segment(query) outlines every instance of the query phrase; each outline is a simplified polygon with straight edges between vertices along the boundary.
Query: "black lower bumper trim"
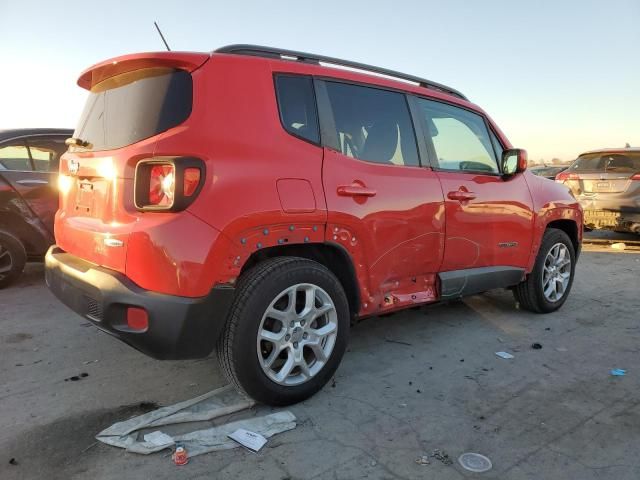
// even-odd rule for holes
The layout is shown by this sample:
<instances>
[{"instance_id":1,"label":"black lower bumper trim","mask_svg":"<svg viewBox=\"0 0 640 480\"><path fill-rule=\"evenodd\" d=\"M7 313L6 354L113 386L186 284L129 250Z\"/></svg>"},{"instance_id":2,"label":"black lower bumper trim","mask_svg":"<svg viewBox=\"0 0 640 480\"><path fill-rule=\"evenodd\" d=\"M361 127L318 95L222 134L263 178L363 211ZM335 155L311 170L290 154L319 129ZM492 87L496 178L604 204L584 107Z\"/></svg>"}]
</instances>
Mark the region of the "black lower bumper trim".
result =
<instances>
[{"instance_id":1,"label":"black lower bumper trim","mask_svg":"<svg viewBox=\"0 0 640 480\"><path fill-rule=\"evenodd\" d=\"M162 359L204 358L211 353L223 328L235 291L232 286L215 286L206 297L192 298L161 294L145 290L137 286L123 274L97 266L65 252L56 246L52 246L47 253L45 260L47 285L54 295L75 312L91 321L95 325L153 358ZM127 327L126 312L128 306L142 307L148 312L149 326L145 332L132 331Z\"/></svg>"}]
</instances>

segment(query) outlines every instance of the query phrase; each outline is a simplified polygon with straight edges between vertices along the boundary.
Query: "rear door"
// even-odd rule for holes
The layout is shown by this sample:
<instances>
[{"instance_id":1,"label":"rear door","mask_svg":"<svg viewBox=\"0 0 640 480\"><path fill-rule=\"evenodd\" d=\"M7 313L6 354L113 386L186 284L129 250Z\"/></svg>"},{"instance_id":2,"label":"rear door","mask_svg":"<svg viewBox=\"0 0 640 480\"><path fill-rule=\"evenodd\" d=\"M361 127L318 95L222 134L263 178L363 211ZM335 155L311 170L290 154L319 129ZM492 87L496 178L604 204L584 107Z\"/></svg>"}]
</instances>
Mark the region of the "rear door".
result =
<instances>
[{"instance_id":1,"label":"rear door","mask_svg":"<svg viewBox=\"0 0 640 480\"><path fill-rule=\"evenodd\" d=\"M404 94L371 87L331 81L317 82L317 91L324 143L330 147L324 151L323 179L328 211L328 225L327 240L341 244L355 257L360 278L369 284L368 298L363 298L364 308L376 308L382 305L405 300L402 293L415 302L431 300L435 295L433 273L438 271L443 255L444 211L442 191L437 177L433 171L420 165L417 143L407 100Z\"/></svg>"},{"instance_id":2,"label":"rear door","mask_svg":"<svg viewBox=\"0 0 640 480\"><path fill-rule=\"evenodd\" d=\"M53 224L55 213L58 207L57 174L60 158L66 149L65 141L66 135L35 135L27 137L10 140L0 144L0 173L20 195L32 211L40 220L52 236L53 234Z\"/></svg>"},{"instance_id":3,"label":"rear door","mask_svg":"<svg viewBox=\"0 0 640 480\"><path fill-rule=\"evenodd\" d=\"M445 198L446 237L444 257L441 270L448 271L484 267L504 266L524 268L528 261L532 240L532 199L523 175L519 174L506 178L500 175L497 158L502 154L502 147L497 138L490 130L484 117L475 112L442 102L416 98L416 109L422 122L428 147L432 154L433 165L441 182Z\"/></svg>"}]
</instances>

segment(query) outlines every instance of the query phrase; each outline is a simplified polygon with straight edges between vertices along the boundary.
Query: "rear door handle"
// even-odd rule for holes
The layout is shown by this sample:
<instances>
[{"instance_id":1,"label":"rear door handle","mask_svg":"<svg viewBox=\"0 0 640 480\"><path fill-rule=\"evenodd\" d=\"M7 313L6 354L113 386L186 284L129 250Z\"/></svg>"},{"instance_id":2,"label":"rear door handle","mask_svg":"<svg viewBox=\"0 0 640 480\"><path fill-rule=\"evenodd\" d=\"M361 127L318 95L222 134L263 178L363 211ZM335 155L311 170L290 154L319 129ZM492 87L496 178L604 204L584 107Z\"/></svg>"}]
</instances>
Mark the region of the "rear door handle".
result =
<instances>
[{"instance_id":1,"label":"rear door handle","mask_svg":"<svg viewBox=\"0 0 640 480\"><path fill-rule=\"evenodd\" d=\"M376 195L376 190L368 188L363 186L357 185L342 185L337 187L337 194L341 196L347 196L358 197L356 196L372 197Z\"/></svg>"},{"instance_id":2,"label":"rear door handle","mask_svg":"<svg viewBox=\"0 0 640 480\"><path fill-rule=\"evenodd\" d=\"M476 196L474 192L465 191L461 190L456 190L458 191L454 191L448 192L447 196L450 200L465 201L471 200L476 198Z\"/></svg>"}]
</instances>

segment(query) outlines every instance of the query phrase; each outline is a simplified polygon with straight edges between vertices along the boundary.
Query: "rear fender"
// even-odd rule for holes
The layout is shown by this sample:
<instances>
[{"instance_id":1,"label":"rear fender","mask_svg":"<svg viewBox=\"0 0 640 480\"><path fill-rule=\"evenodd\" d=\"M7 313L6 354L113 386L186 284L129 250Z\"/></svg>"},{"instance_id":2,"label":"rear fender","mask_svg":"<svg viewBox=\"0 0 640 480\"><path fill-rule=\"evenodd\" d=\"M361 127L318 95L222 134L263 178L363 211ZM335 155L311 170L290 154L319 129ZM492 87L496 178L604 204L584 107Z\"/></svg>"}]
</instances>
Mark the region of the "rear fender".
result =
<instances>
[{"instance_id":1,"label":"rear fender","mask_svg":"<svg viewBox=\"0 0 640 480\"><path fill-rule=\"evenodd\" d=\"M223 283L235 283L247 261L254 253L267 248L288 245L304 245L324 242L324 236L325 224L318 222L299 222L292 222L260 225L234 232L228 230L222 234L227 239L222 249L226 250L223 255L217 254L217 257L224 256L223 267L220 272L220 276L217 281Z\"/></svg>"}]
</instances>

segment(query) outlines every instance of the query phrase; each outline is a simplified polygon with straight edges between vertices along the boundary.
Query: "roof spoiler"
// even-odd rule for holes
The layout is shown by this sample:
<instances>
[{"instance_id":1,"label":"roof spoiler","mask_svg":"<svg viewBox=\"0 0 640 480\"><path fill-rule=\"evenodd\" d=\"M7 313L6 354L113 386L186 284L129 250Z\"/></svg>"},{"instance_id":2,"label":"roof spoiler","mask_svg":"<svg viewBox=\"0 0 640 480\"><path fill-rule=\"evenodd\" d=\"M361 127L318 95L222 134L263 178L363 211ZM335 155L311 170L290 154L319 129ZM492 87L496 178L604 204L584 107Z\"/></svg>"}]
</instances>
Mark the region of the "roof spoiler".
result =
<instances>
[{"instance_id":1,"label":"roof spoiler","mask_svg":"<svg viewBox=\"0 0 640 480\"><path fill-rule=\"evenodd\" d=\"M113 76L145 68L156 67L161 67L174 68L184 70L191 72L195 70L205 63L210 57L210 53L174 52L150 52L148 53L140 53L127 55L109 59L94 65L83 72L78 79L77 84L84 89L90 90L99 83Z\"/></svg>"}]
</instances>

